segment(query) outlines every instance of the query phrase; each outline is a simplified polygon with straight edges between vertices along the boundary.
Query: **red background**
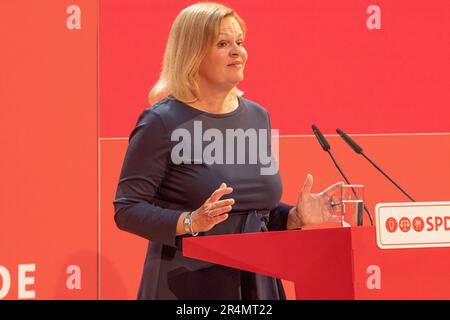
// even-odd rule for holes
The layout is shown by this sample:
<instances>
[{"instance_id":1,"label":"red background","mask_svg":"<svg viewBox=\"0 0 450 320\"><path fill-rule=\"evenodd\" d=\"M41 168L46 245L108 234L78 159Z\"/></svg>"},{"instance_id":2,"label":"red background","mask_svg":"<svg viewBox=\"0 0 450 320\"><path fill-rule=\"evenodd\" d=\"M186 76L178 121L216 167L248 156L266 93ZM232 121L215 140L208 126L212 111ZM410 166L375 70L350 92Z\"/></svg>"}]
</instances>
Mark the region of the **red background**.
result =
<instances>
[{"instance_id":1,"label":"red background","mask_svg":"<svg viewBox=\"0 0 450 320\"><path fill-rule=\"evenodd\" d=\"M271 112L272 126L280 129L281 134L311 134L311 124L316 123L324 133L335 133L334 128L339 127L352 133L390 133L449 132L450 124L447 109L450 103L449 79L450 35L450 5L447 0L425 1L365 1L361 0L339 1L328 0L316 1L255 1L226 1L247 21L248 31L245 45L249 54L246 70L246 79L240 86L247 97L260 103ZM136 120L137 115L146 105L148 91L158 78L163 52L172 21L180 10L193 1L183 1L110 0L100 2L100 55L101 137L123 137L128 135ZM367 7L376 3L381 9L381 30L370 30L366 27Z\"/></svg>"},{"instance_id":2,"label":"red background","mask_svg":"<svg viewBox=\"0 0 450 320\"><path fill-rule=\"evenodd\" d=\"M1 148L0 167L1 172L0 197L0 264L8 269L11 276L11 288L5 298L18 299L18 287L17 270L19 264L36 264L36 272L26 274L35 277L35 284L27 286L27 290L34 290L37 299L69 299L76 298L95 299L97 295L97 250L98 246L97 221L98 198L97 193L97 139L98 135L97 100L97 9L95 1L85 0L76 2L82 9L82 30L70 30L66 29L66 9L73 1L8 1L0 1L0 38L2 42L0 53L0 143ZM67 290L66 285L66 270L69 265L78 265L82 271L81 290Z\"/></svg>"}]
</instances>

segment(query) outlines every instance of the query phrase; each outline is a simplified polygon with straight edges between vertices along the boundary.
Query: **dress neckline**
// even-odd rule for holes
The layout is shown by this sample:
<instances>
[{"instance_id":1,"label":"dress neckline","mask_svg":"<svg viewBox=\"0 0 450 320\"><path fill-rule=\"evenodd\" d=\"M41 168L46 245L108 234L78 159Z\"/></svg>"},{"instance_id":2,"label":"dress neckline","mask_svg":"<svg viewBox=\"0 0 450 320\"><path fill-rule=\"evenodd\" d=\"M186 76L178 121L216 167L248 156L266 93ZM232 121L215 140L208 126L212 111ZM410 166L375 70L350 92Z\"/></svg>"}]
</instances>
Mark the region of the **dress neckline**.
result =
<instances>
[{"instance_id":1,"label":"dress neckline","mask_svg":"<svg viewBox=\"0 0 450 320\"><path fill-rule=\"evenodd\" d=\"M233 110L229 112L225 113L211 113L198 109L187 104L177 99L170 95L169 99L172 99L176 101L182 105L186 107L196 111L205 116L213 118L225 118L233 116L239 113L243 110L243 103L242 98L238 96L238 106Z\"/></svg>"}]
</instances>

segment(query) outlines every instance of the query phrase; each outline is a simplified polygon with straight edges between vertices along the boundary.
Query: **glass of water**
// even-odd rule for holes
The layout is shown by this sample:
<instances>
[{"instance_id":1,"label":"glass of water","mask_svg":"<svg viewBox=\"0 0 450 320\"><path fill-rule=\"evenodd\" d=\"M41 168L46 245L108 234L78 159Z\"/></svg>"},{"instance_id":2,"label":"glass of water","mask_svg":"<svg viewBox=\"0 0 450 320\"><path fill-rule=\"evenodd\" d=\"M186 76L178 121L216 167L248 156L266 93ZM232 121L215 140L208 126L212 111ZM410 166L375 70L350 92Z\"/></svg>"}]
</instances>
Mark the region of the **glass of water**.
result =
<instances>
[{"instance_id":1,"label":"glass of water","mask_svg":"<svg viewBox=\"0 0 450 320\"><path fill-rule=\"evenodd\" d=\"M362 226L363 224L364 198L364 193L365 185L342 185L341 190L341 211L341 227Z\"/></svg>"}]
</instances>

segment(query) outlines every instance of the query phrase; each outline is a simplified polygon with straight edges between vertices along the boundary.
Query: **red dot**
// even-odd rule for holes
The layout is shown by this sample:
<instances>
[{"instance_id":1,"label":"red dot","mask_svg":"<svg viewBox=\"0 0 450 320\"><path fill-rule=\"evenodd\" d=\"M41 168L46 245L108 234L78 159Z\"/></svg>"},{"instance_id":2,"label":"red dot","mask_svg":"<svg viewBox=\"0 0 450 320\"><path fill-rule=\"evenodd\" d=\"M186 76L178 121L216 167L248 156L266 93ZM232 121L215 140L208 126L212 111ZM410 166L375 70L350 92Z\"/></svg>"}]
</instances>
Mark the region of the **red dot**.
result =
<instances>
[{"instance_id":1,"label":"red dot","mask_svg":"<svg viewBox=\"0 0 450 320\"><path fill-rule=\"evenodd\" d=\"M399 226L400 230L404 232L408 232L409 231L411 227L411 223L409 219L406 217L402 217L399 222Z\"/></svg>"},{"instance_id":2,"label":"red dot","mask_svg":"<svg viewBox=\"0 0 450 320\"><path fill-rule=\"evenodd\" d=\"M415 217L413 221L413 227L415 231L420 232L423 230L424 226L424 222L423 218L419 217Z\"/></svg>"},{"instance_id":3,"label":"red dot","mask_svg":"<svg viewBox=\"0 0 450 320\"><path fill-rule=\"evenodd\" d=\"M386 220L386 224L385 225L388 232L394 233L397 229L398 225L397 222L398 221L394 218L391 217Z\"/></svg>"}]
</instances>

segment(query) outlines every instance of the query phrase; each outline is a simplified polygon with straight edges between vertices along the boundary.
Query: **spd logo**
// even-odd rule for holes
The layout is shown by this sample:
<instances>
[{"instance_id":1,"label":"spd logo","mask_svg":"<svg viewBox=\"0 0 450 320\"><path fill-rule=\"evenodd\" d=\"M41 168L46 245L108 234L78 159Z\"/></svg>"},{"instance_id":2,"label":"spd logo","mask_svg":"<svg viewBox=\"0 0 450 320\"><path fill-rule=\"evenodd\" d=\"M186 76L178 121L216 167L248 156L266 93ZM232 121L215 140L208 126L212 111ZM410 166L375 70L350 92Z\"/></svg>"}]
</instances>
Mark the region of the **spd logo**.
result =
<instances>
[{"instance_id":1,"label":"spd logo","mask_svg":"<svg viewBox=\"0 0 450 320\"><path fill-rule=\"evenodd\" d=\"M411 203L381 203L376 205L376 214L377 242L379 247L383 249L396 248L438 247L450 246L450 202L431 202Z\"/></svg>"}]
</instances>

